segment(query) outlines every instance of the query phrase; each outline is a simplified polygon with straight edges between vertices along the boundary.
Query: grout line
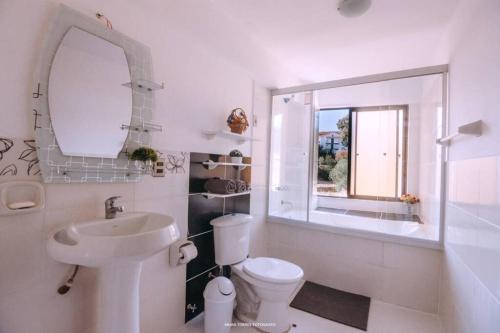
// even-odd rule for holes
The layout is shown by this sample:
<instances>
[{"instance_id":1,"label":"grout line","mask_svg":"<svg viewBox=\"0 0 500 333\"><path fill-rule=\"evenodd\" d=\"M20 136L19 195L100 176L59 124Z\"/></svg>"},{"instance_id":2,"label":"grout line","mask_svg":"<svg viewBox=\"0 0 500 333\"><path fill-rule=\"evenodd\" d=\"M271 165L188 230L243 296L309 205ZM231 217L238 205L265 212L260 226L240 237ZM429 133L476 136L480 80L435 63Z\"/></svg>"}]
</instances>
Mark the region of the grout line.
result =
<instances>
[{"instance_id":1,"label":"grout line","mask_svg":"<svg viewBox=\"0 0 500 333\"><path fill-rule=\"evenodd\" d=\"M219 266L216 265L212 267L192 277L186 280L186 283L189 282L194 279L201 276L202 275L212 270L217 267Z\"/></svg>"},{"instance_id":2,"label":"grout line","mask_svg":"<svg viewBox=\"0 0 500 333\"><path fill-rule=\"evenodd\" d=\"M476 282L478 284L486 290L493 299L495 301L499 304L500 304L500 300L490 288L483 282L479 276L469 265L456 250L452 247L448 246L446 250L451 252L453 257L454 256L455 256L459 263L464 266L465 270L466 271L470 274L472 275L472 280L473 278ZM444 265L448 265L445 263L443 263L443 272L445 268ZM446 258L442 258L445 259L446 261Z\"/></svg>"},{"instance_id":3,"label":"grout line","mask_svg":"<svg viewBox=\"0 0 500 333\"><path fill-rule=\"evenodd\" d=\"M450 206L460 211L464 214L467 215L472 218L480 221L494 228L495 229L500 229L500 226L482 217L459 205L447 201L445 204Z\"/></svg>"},{"instance_id":4,"label":"grout line","mask_svg":"<svg viewBox=\"0 0 500 333\"><path fill-rule=\"evenodd\" d=\"M188 236L187 239L193 238L199 236L212 232L214 230L209 230L204 232L203 232L193 235Z\"/></svg>"},{"instance_id":5,"label":"grout line","mask_svg":"<svg viewBox=\"0 0 500 333\"><path fill-rule=\"evenodd\" d=\"M411 308L405 306L387 302L377 298L371 297L372 300L378 303L383 305L387 305L390 307L392 307L404 310L410 312L418 313L425 316L429 316L433 317L437 319L440 319L440 315L438 313L434 312L429 312L422 310Z\"/></svg>"}]
</instances>

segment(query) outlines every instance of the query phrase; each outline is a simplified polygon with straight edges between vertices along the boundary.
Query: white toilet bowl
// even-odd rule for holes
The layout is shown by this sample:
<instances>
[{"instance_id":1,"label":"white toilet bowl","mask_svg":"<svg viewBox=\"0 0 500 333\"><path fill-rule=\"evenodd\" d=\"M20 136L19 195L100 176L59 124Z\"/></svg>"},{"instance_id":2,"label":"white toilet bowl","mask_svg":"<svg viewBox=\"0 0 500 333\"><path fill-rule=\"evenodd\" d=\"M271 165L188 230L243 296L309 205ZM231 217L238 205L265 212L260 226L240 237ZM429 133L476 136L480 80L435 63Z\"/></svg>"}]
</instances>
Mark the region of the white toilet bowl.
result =
<instances>
[{"instance_id":1,"label":"white toilet bowl","mask_svg":"<svg viewBox=\"0 0 500 333\"><path fill-rule=\"evenodd\" d=\"M246 286L239 284L236 285L236 291L238 299L238 304L236 310L236 315L241 321L253 323L257 329L265 332L274 333L282 333L288 331L290 328L288 309L291 297L299 285L303 276L303 270L298 266L294 264L283 260L272 258L261 257L253 259L249 258L242 262L232 266L231 272L240 278ZM257 299L258 305L255 312L251 313L246 312L249 307L241 302L250 302ZM254 297L241 297L243 293L254 293Z\"/></svg>"},{"instance_id":2,"label":"white toilet bowl","mask_svg":"<svg viewBox=\"0 0 500 333\"><path fill-rule=\"evenodd\" d=\"M215 262L221 266L231 265L232 279L235 286L237 303L236 315L241 321L251 323L260 331L272 333L284 333L290 329L290 323L288 313L288 307L294 292L297 288L304 274L300 267L292 263L279 259L263 257L259 258L248 258L250 235L250 226L253 220L252 216L247 214L232 214L219 217L210 222L214 229Z\"/></svg>"}]
</instances>

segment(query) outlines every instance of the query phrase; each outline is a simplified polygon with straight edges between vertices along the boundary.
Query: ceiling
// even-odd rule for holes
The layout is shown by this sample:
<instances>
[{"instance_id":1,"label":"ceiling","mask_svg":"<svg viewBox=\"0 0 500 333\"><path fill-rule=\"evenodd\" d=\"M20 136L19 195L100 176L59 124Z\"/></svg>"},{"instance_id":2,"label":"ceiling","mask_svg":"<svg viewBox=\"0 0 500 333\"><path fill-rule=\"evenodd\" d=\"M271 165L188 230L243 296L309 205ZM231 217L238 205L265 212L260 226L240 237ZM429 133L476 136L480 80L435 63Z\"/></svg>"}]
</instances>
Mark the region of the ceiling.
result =
<instances>
[{"instance_id":1,"label":"ceiling","mask_svg":"<svg viewBox=\"0 0 500 333\"><path fill-rule=\"evenodd\" d=\"M413 61L407 61L407 66L418 65L415 56L425 57L424 49L435 46L451 18L460 0L373 0L370 10L362 16L355 18L344 18L337 13L335 0L212 0L213 5L244 27L246 31L282 63L306 82L330 80L357 74L356 70L350 71L346 70L346 66L355 67L352 56L356 54L361 61L360 53L383 65L383 59L378 59L374 51L385 50L382 54L386 54L389 47L391 55L401 52L401 59L410 57ZM381 66L371 69L367 62L365 71L384 70ZM394 70L389 65L387 70Z\"/></svg>"}]
</instances>

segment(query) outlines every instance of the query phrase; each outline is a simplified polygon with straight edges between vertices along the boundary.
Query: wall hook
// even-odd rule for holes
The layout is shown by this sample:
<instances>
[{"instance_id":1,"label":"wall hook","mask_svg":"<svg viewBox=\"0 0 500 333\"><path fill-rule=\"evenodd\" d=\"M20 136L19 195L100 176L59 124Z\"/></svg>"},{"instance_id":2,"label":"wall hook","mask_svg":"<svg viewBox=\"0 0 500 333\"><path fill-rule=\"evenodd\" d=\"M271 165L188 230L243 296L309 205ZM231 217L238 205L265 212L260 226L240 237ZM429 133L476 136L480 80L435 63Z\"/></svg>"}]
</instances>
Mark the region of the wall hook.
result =
<instances>
[{"instance_id":1,"label":"wall hook","mask_svg":"<svg viewBox=\"0 0 500 333\"><path fill-rule=\"evenodd\" d=\"M96 17L100 20L104 21L106 23L106 27L111 30L113 29L113 27L111 21L103 14L99 12L97 12L96 15Z\"/></svg>"}]
</instances>

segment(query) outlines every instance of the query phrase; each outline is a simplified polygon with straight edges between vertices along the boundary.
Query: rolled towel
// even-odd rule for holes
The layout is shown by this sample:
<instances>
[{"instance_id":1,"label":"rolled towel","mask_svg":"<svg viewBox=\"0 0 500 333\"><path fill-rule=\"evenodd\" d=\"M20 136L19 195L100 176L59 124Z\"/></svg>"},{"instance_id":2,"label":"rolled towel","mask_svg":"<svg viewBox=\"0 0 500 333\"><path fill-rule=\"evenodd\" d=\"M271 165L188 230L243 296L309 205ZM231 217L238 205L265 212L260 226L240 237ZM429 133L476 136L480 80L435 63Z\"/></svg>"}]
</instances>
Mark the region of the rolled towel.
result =
<instances>
[{"instance_id":1,"label":"rolled towel","mask_svg":"<svg viewBox=\"0 0 500 333\"><path fill-rule=\"evenodd\" d=\"M240 180L236 180L236 192L238 193L245 192L247 189L247 185L245 181Z\"/></svg>"},{"instance_id":2,"label":"rolled towel","mask_svg":"<svg viewBox=\"0 0 500 333\"><path fill-rule=\"evenodd\" d=\"M211 178L206 181L204 186L206 191L207 191L211 193L222 194L230 194L235 193L236 189L236 184L234 180L226 179L215 178Z\"/></svg>"}]
</instances>

